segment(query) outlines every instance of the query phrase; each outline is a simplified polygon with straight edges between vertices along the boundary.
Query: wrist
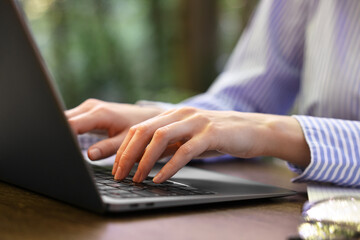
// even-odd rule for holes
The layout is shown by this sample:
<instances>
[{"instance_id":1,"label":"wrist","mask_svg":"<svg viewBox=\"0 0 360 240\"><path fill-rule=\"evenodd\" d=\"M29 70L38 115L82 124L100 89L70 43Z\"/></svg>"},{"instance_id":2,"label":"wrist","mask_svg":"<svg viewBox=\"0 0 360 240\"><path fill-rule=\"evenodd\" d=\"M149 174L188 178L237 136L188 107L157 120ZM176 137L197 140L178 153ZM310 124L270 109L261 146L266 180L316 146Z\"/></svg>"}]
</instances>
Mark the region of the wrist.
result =
<instances>
[{"instance_id":1,"label":"wrist","mask_svg":"<svg viewBox=\"0 0 360 240\"><path fill-rule=\"evenodd\" d=\"M269 115L269 116L266 122L266 127L267 137L263 139L269 144L264 143L266 147L264 149L264 155L277 157L287 161L300 167L305 167L309 164L310 160L310 150L308 145L306 141L301 127L298 121L293 117L289 116L285 116Z\"/></svg>"}]
</instances>

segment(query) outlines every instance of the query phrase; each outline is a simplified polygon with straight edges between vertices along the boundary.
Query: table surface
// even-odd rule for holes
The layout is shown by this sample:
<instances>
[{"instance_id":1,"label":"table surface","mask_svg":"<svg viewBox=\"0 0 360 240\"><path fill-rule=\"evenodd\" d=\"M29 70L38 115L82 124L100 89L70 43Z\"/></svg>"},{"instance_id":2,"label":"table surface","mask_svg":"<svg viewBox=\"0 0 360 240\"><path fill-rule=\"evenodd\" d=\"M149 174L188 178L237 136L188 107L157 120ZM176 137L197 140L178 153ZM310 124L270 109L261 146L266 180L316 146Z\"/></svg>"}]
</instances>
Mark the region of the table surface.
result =
<instances>
[{"instance_id":1,"label":"table surface","mask_svg":"<svg viewBox=\"0 0 360 240\"><path fill-rule=\"evenodd\" d=\"M0 239L136 239L222 239L286 239L297 235L297 228L301 220L301 212L302 206L307 199L305 184L294 184L289 180L296 175L288 170L281 160L263 159L261 160L235 160L212 163L196 163L192 165L197 167L216 171L264 183L295 190L298 194L288 197L263 200L252 200L208 205L157 210L142 212L111 215L99 215L85 211L43 196L0 182Z\"/></svg>"}]
</instances>

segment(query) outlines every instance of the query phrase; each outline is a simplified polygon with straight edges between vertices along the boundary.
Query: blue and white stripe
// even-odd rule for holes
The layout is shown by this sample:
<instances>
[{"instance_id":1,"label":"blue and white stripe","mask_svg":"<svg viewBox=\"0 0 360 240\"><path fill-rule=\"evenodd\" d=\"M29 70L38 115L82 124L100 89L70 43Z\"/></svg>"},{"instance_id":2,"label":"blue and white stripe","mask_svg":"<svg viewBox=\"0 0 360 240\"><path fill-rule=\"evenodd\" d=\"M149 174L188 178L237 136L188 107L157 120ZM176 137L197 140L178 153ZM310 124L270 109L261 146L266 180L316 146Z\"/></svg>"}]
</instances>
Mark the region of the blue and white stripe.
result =
<instances>
[{"instance_id":1,"label":"blue and white stripe","mask_svg":"<svg viewBox=\"0 0 360 240\"><path fill-rule=\"evenodd\" d=\"M194 97L185 101L180 105L189 105L197 107L218 110L231 110L280 114L287 114L295 108L298 115L294 116L300 123L311 151L311 164L293 181L300 182L310 181L329 182L339 185L360 187L360 45L360 1L356 0L264 0L259 5L252 21L240 40L224 71L206 93Z\"/></svg>"}]
</instances>

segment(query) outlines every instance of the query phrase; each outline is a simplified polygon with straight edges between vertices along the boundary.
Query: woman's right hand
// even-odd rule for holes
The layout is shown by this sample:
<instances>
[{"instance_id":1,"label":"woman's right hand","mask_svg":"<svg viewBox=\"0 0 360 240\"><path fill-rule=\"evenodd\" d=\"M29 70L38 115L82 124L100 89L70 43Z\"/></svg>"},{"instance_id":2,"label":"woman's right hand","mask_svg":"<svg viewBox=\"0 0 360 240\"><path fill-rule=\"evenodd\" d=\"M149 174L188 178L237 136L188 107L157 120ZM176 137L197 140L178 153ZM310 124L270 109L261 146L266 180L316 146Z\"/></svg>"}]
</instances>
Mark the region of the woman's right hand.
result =
<instances>
[{"instance_id":1,"label":"woman's right hand","mask_svg":"<svg viewBox=\"0 0 360 240\"><path fill-rule=\"evenodd\" d=\"M123 104L106 102L94 99L89 99L78 106L65 112L69 122L73 130L76 134L81 134L95 130L106 130L109 138L101 141L91 146L88 150L88 155L91 160L97 160L105 158L115 154L123 141L130 127L155 116L163 112L165 110L154 107L145 107L129 104Z\"/></svg>"}]
</instances>

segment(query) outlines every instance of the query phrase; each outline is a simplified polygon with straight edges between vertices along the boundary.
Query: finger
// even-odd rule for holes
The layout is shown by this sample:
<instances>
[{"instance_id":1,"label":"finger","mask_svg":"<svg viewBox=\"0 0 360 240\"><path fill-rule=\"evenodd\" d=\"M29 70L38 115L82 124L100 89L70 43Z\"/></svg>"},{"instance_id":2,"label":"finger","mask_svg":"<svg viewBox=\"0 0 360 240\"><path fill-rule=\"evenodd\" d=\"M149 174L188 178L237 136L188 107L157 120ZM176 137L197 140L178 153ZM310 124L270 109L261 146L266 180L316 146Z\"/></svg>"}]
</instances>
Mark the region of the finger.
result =
<instances>
[{"instance_id":1,"label":"finger","mask_svg":"<svg viewBox=\"0 0 360 240\"><path fill-rule=\"evenodd\" d=\"M152 138L154 133L157 129L172 123L180 120L184 118L183 114L175 113L178 111L170 111L166 114L152 118L130 128L130 133L131 137L123 144L117 154L116 161L113 168L115 172L115 179L120 180L126 177L130 171L135 162L139 160L144 152L147 146Z\"/></svg>"},{"instance_id":2,"label":"finger","mask_svg":"<svg viewBox=\"0 0 360 240\"><path fill-rule=\"evenodd\" d=\"M102 114L98 111L90 111L84 113L68 119L68 121L74 132L78 134L82 134L96 129L107 129L111 126L112 122L110 117L105 114Z\"/></svg>"},{"instance_id":3,"label":"finger","mask_svg":"<svg viewBox=\"0 0 360 240\"><path fill-rule=\"evenodd\" d=\"M122 154L129 143L131 139L132 135L128 135L130 136L126 136L118 151L116 155L115 160L112 171L112 175L115 175L116 171L118 168L120 159ZM160 158L168 157L169 156L174 155L174 153L178 150L181 145L180 141L179 143L175 143L168 146L163 153ZM137 162L140 162L140 159L138 159Z\"/></svg>"},{"instance_id":4,"label":"finger","mask_svg":"<svg viewBox=\"0 0 360 240\"><path fill-rule=\"evenodd\" d=\"M87 112L85 113L84 113L74 117L68 119L68 121L71 127L74 131L74 132L78 134L82 134L92 130L97 129L98 121L101 121L101 119L95 118L91 113Z\"/></svg>"},{"instance_id":5,"label":"finger","mask_svg":"<svg viewBox=\"0 0 360 240\"><path fill-rule=\"evenodd\" d=\"M117 165L117 167L115 175L115 180L121 180L125 178L129 173L134 165L138 160L143 153L146 146L150 140L151 136L144 136L141 131L135 131L135 132L131 138L127 145L123 151L118 153L119 157Z\"/></svg>"},{"instance_id":6,"label":"finger","mask_svg":"<svg viewBox=\"0 0 360 240\"><path fill-rule=\"evenodd\" d=\"M168 146L179 141L187 139L195 133L198 126L193 121L185 120L184 121L176 122L160 128L156 130L149 145L147 147L143 156L140 161L136 174L134 176L133 181L137 182L141 182L146 178L156 162L161 157Z\"/></svg>"},{"instance_id":7,"label":"finger","mask_svg":"<svg viewBox=\"0 0 360 240\"><path fill-rule=\"evenodd\" d=\"M167 123L172 120L167 117L160 117L158 116L151 119L145 121L130 128L129 132L119 149L116 156L112 171L115 179L120 180L124 178L128 173L131 169L132 166L135 161L139 161L141 157L140 157L151 138L153 133L157 127ZM129 160L130 164L125 163ZM137 148L137 152L133 152ZM135 141L133 138L136 136Z\"/></svg>"},{"instance_id":8,"label":"finger","mask_svg":"<svg viewBox=\"0 0 360 240\"><path fill-rule=\"evenodd\" d=\"M95 106L101 103L102 103L102 101L95 99L89 99L85 101L78 106L72 109L66 110L65 112L65 116L66 114L67 118L71 118L77 116L86 112L93 108Z\"/></svg>"},{"instance_id":9,"label":"finger","mask_svg":"<svg viewBox=\"0 0 360 240\"><path fill-rule=\"evenodd\" d=\"M208 139L201 137L191 139L187 142L182 145L175 154L163 168L159 172L153 179L153 182L157 183L161 183L165 181L174 175L192 159L198 156L207 150L209 146Z\"/></svg>"},{"instance_id":10,"label":"finger","mask_svg":"<svg viewBox=\"0 0 360 240\"><path fill-rule=\"evenodd\" d=\"M123 142L118 150L116 154L116 156L112 171L112 175L115 175L119 167L119 162L122 155L122 154L126 148L132 138L135 133L134 129L132 127L127 134Z\"/></svg>"},{"instance_id":11,"label":"finger","mask_svg":"<svg viewBox=\"0 0 360 240\"><path fill-rule=\"evenodd\" d=\"M92 145L88 150L88 157L92 160L97 160L109 157L114 154L115 154L119 147L123 141L126 133L122 133L113 137L100 141Z\"/></svg>"}]
</instances>

